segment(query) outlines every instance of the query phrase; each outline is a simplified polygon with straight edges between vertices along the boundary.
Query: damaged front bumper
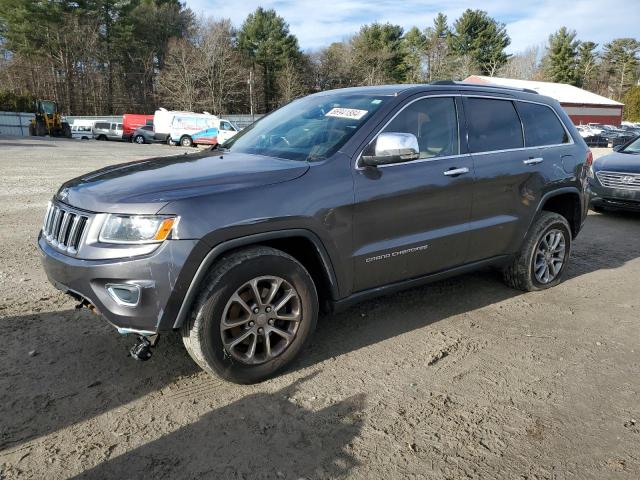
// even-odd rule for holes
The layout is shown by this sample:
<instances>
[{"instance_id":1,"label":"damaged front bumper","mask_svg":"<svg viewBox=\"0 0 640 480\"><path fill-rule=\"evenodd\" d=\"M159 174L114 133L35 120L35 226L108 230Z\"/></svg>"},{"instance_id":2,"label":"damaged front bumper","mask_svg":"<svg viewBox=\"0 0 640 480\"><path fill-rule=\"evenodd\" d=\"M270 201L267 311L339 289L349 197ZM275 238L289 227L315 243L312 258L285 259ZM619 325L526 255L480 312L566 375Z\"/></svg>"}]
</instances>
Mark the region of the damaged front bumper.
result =
<instances>
[{"instance_id":1,"label":"damaged front bumper","mask_svg":"<svg viewBox=\"0 0 640 480\"><path fill-rule=\"evenodd\" d=\"M82 303L91 306L121 333L134 333L147 336L172 328L181 299L179 294L182 290L180 275L197 242L196 240L167 240L150 254L136 257L102 260L85 260L66 255L54 249L40 235L38 242L42 257L42 262L48 278L53 285L60 290L71 295ZM128 297L126 290L131 290Z\"/></svg>"}]
</instances>

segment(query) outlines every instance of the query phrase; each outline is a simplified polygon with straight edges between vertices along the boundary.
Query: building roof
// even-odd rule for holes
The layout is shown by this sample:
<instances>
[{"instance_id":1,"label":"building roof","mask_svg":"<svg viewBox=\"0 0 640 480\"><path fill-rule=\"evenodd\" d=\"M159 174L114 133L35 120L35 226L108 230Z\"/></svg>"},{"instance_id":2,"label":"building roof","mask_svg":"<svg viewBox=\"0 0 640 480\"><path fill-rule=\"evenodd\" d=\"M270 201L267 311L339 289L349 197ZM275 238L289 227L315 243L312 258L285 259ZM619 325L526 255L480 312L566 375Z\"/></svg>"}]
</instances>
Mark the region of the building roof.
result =
<instances>
[{"instance_id":1,"label":"building roof","mask_svg":"<svg viewBox=\"0 0 640 480\"><path fill-rule=\"evenodd\" d=\"M559 83L523 80L495 77L473 75L466 78L464 82L468 83L487 84L517 88L525 88L534 90L540 94L553 98L562 104L586 104L590 105L623 106L624 104L571 85Z\"/></svg>"}]
</instances>

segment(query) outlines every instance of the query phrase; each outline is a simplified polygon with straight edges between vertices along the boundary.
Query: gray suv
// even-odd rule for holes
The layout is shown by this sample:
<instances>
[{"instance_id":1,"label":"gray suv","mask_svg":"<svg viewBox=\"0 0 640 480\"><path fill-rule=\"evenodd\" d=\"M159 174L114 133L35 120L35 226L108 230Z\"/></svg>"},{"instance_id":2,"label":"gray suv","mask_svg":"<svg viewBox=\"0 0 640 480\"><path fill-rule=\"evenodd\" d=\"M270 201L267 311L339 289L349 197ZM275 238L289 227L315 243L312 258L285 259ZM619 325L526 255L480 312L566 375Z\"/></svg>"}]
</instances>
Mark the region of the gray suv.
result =
<instances>
[{"instance_id":1,"label":"gray suv","mask_svg":"<svg viewBox=\"0 0 640 480\"><path fill-rule=\"evenodd\" d=\"M593 157L559 103L530 91L444 82L438 84L367 87L328 91L301 98L273 112L212 151L112 166L66 182L51 200L38 241L50 282L99 314L120 331L139 336L131 354L138 359L148 358L160 332L180 331L189 354L205 370L235 382L250 383L266 379L290 363L310 339L320 310L338 310L358 301L487 266L501 267L508 285L528 292L558 285L567 267L572 241L580 231L588 209L587 174Z\"/></svg>"}]
</instances>

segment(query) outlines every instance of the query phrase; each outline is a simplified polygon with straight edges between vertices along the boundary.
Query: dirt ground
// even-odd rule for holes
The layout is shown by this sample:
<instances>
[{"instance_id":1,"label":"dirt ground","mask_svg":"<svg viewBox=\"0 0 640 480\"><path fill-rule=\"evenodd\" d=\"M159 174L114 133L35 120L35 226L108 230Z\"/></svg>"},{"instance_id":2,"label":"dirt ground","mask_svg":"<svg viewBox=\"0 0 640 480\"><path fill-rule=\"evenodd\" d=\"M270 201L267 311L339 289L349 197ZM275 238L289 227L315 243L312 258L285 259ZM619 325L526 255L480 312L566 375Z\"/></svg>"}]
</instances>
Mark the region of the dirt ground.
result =
<instances>
[{"instance_id":1,"label":"dirt ground","mask_svg":"<svg viewBox=\"0 0 640 480\"><path fill-rule=\"evenodd\" d=\"M246 478L461 479L636 479L640 477L640 293L640 214L591 214L575 245L567 281L550 291L525 294L506 288L495 271L482 271L368 302L340 314L322 317L312 344L290 370L276 379L252 386L235 386L203 374L191 361L177 336L165 336L150 362L138 363L126 356L132 341L86 310L74 310L74 303L46 282L35 242L47 201L63 180L113 163L186 151L161 145L138 146L112 142L0 139L0 479L29 478Z\"/></svg>"}]
</instances>

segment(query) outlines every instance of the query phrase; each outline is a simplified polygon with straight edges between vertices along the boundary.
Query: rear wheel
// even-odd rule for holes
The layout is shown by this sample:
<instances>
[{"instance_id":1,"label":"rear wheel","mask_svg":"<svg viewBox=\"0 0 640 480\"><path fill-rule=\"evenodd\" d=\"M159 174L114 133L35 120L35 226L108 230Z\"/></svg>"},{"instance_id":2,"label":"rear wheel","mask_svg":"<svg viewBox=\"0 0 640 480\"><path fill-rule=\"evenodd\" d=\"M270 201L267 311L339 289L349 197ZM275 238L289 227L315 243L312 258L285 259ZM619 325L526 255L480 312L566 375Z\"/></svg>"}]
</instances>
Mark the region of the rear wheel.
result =
<instances>
[{"instance_id":1,"label":"rear wheel","mask_svg":"<svg viewBox=\"0 0 640 480\"><path fill-rule=\"evenodd\" d=\"M191 137L187 135L184 135L180 140L180 145L184 147L192 147L193 145L193 141Z\"/></svg>"},{"instance_id":2,"label":"rear wheel","mask_svg":"<svg viewBox=\"0 0 640 480\"><path fill-rule=\"evenodd\" d=\"M318 311L318 300L315 286L308 272L297 260L281 251L266 247L254 247L224 257L208 276L196 302L190 319L182 326L182 334L185 347L194 360L206 371L237 383L254 383L267 379L290 363L305 346L316 326Z\"/></svg>"},{"instance_id":3,"label":"rear wheel","mask_svg":"<svg viewBox=\"0 0 640 480\"><path fill-rule=\"evenodd\" d=\"M504 278L508 285L519 290L530 291L542 290L556 285L561 282L567 266L570 253L572 240L570 227L566 219L557 213L542 211L537 215L523 244L521 250L504 270Z\"/></svg>"}]
</instances>

